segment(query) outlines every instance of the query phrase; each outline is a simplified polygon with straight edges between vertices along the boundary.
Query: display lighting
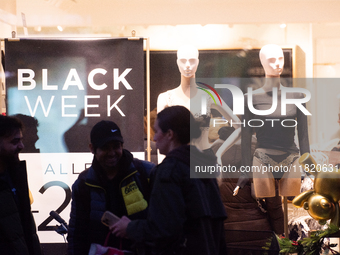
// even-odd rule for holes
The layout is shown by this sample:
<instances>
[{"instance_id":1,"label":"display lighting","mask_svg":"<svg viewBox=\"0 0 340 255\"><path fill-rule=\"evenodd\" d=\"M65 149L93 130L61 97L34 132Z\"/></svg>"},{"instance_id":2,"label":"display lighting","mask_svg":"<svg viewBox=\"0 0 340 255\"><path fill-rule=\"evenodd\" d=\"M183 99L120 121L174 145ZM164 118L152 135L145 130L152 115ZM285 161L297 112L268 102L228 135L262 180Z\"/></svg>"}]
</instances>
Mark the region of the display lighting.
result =
<instances>
[{"instance_id":1,"label":"display lighting","mask_svg":"<svg viewBox=\"0 0 340 255\"><path fill-rule=\"evenodd\" d=\"M63 31L63 27L61 26L57 26L57 29L62 32Z\"/></svg>"},{"instance_id":2,"label":"display lighting","mask_svg":"<svg viewBox=\"0 0 340 255\"><path fill-rule=\"evenodd\" d=\"M280 28L283 28L281 29L286 28L286 24L285 23L281 23L283 24L280 24Z\"/></svg>"}]
</instances>

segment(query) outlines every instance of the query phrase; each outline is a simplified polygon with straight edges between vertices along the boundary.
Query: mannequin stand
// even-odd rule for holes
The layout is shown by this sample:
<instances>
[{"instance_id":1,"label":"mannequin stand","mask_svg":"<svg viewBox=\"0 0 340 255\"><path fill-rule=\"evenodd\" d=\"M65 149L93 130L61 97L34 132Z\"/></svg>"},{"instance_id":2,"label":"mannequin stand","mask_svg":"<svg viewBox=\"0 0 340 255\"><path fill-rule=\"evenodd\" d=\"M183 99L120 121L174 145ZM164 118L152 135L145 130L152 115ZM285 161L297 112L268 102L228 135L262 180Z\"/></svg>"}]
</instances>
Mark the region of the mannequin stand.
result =
<instances>
[{"instance_id":1,"label":"mannequin stand","mask_svg":"<svg viewBox=\"0 0 340 255\"><path fill-rule=\"evenodd\" d=\"M283 197L284 201L283 205L284 209L283 207L284 213L284 234L286 238L289 238L288 227L288 206L287 197Z\"/></svg>"}]
</instances>

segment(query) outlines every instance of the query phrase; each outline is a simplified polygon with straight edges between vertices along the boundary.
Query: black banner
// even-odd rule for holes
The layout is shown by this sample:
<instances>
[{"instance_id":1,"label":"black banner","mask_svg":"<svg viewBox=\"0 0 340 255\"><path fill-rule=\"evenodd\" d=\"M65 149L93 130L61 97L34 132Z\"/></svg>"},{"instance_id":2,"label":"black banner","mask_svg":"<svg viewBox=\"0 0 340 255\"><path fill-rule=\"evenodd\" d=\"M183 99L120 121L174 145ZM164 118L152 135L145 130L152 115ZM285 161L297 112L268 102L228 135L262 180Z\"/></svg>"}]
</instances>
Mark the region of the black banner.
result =
<instances>
[{"instance_id":1,"label":"black banner","mask_svg":"<svg viewBox=\"0 0 340 255\"><path fill-rule=\"evenodd\" d=\"M25 148L20 155L21 159L27 162L29 187L34 199L32 209L38 230L39 238L42 243L64 242L63 238L52 229L56 223L48 213L53 210L58 212L64 220L69 221L71 194L71 188L79 173L90 166L93 156L89 150L90 136L90 131L94 124L103 119L108 119L117 123L120 128L125 141L123 146L131 151L135 157L144 158L144 128L143 124L144 96L144 73L143 40L130 41L126 38L119 39L57 40L20 39L15 41L5 40L5 66L7 97L7 115L17 115L24 122L25 128L23 134Z\"/></svg>"},{"instance_id":2,"label":"black banner","mask_svg":"<svg viewBox=\"0 0 340 255\"><path fill-rule=\"evenodd\" d=\"M37 118L39 123L38 130L39 139L36 144L36 148L42 153L77 152L88 152L89 134L92 126L101 119L109 119L115 122L121 127L123 136L126 137L124 147L132 151L143 151L143 113L144 77L143 40L130 41L125 38L117 39L73 40L44 40L22 39L18 41L5 40L5 65L7 92L7 115L21 114Z\"/></svg>"}]
</instances>

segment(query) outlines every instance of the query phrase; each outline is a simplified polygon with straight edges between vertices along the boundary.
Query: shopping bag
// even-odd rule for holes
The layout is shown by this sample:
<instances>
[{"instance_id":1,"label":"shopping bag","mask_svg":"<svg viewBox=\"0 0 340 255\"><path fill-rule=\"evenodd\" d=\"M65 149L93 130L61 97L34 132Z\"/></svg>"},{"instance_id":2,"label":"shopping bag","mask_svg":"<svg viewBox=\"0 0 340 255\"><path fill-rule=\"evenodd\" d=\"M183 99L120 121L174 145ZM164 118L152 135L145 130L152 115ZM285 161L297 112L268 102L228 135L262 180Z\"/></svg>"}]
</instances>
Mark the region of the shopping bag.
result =
<instances>
[{"instance_id":1,"label":"shopping bag","mask_svg":"<svg viewBox=\"0 0 340 255\"><path fill-rule=\"evenodd\" d=\"M104 245L97 244L93 243L91 244L90 249L88 255L133 255L134 253L130 251L122 250L121 243L120 245L120 249L107 246L108 241L111 234L111 232L110 230L106 237L104 244Z\"/></svg>"},{"instance_id":2,"label":"shopping bag","mask_svg":"<svg viewBox=\"0 0 340 255\"><path fill-rule=\"evenodd\" d=\"M92 243L90 248L89 255L125 255L124 251L115 248L99 245L101 244L96 244Z\"/></svg>"}]
</instances>

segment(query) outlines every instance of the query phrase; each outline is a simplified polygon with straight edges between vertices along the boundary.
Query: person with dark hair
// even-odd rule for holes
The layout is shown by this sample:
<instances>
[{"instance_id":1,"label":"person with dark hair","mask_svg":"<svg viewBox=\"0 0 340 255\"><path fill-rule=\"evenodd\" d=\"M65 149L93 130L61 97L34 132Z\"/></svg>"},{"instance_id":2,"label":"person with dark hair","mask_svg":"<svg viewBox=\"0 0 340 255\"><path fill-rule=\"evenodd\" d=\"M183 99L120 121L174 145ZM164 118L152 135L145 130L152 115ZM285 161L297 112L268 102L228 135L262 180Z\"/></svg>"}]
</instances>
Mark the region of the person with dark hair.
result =
<instances>
[{"instance_id":1,"label":"person with dark hair","mask_svg":"<svg viewBox=\"0 0 340 255\"><path fill-rule=\"evenodd\" d=\"M37 149L35 145L36 143L39 139L38 132L38 128L39 124L37 119L34 117L26 115L21 114L17 114L13 116L18 119L23 123L24 127L23 131L22 129L23 135L23 142L25 146L23 150L21 151L24 153L39 153L41 149Z\"/></svg>"},{"instance_id":2,"label":"person with dark hair","mask_svg":"<svg viewBox=\"0 0 340 255\"><path fill-rule=\"evenodd\" d=\"M29 195L29 191L27 179L26 162L19 160L19 153L24 147L22 141L23 137L22 134L23 124L17 119L12 117L0 115L0 209L0 253L3 255L41 255L41 250L40 243L36 231L36 227L31 210Z\"/></svg>"},{"instance_id":3,"label":"person with dark hair","mask_svg":"<svg viewBox=\"0 0 340 255\"><path fill-rule=\"evenodd\" d=\"M92 129L90 135L91 144L89 146L91 151L94 155L91 167L82 172L72 187L72 199L68 237L68 254L88 254L90 249L91 243L103 244L110 229L101 222L101 218L107 210L119 217L126 215L134 219L139 219L146 218L148 206L149 188L149 176L154 164L150 162L135 159L129 151L123 148L124 139L121 134L120 128L113 121L102 120L95 125ZM116 238L112 235L107 245L118 248L121 245L123 249L133 251L136 249L135 244L130 240Z\"/></svg>"},{"instance_id":4,"label":"person with dark hair","mask_svg":"<svg viewBox=\"0 0 340 255\"><path fill-rule=\"evenodd\" d=\"M189 110L182 106L171 106L158 113L155 125L155 134L154 139L157 147L161 153L166 155L165 159L155 169L152 181L152 188L148 216L145 220L131 220L127 217L123 217L112 228L113 233L121 237L125 237L139 242L143 242L152 247L152 253L156 255L179 254L213 255L226 254L226 248L224 236L223 220L227 217L220 198L219 189L215 178L204 179L196 178L190 178L190 165L193 163L197 165L216 165L216 156L199 151L195 146L189 145L191 140L200 136L200 129L198 125L194 125L195 121Z\"/></svg>"}]
</instances>

